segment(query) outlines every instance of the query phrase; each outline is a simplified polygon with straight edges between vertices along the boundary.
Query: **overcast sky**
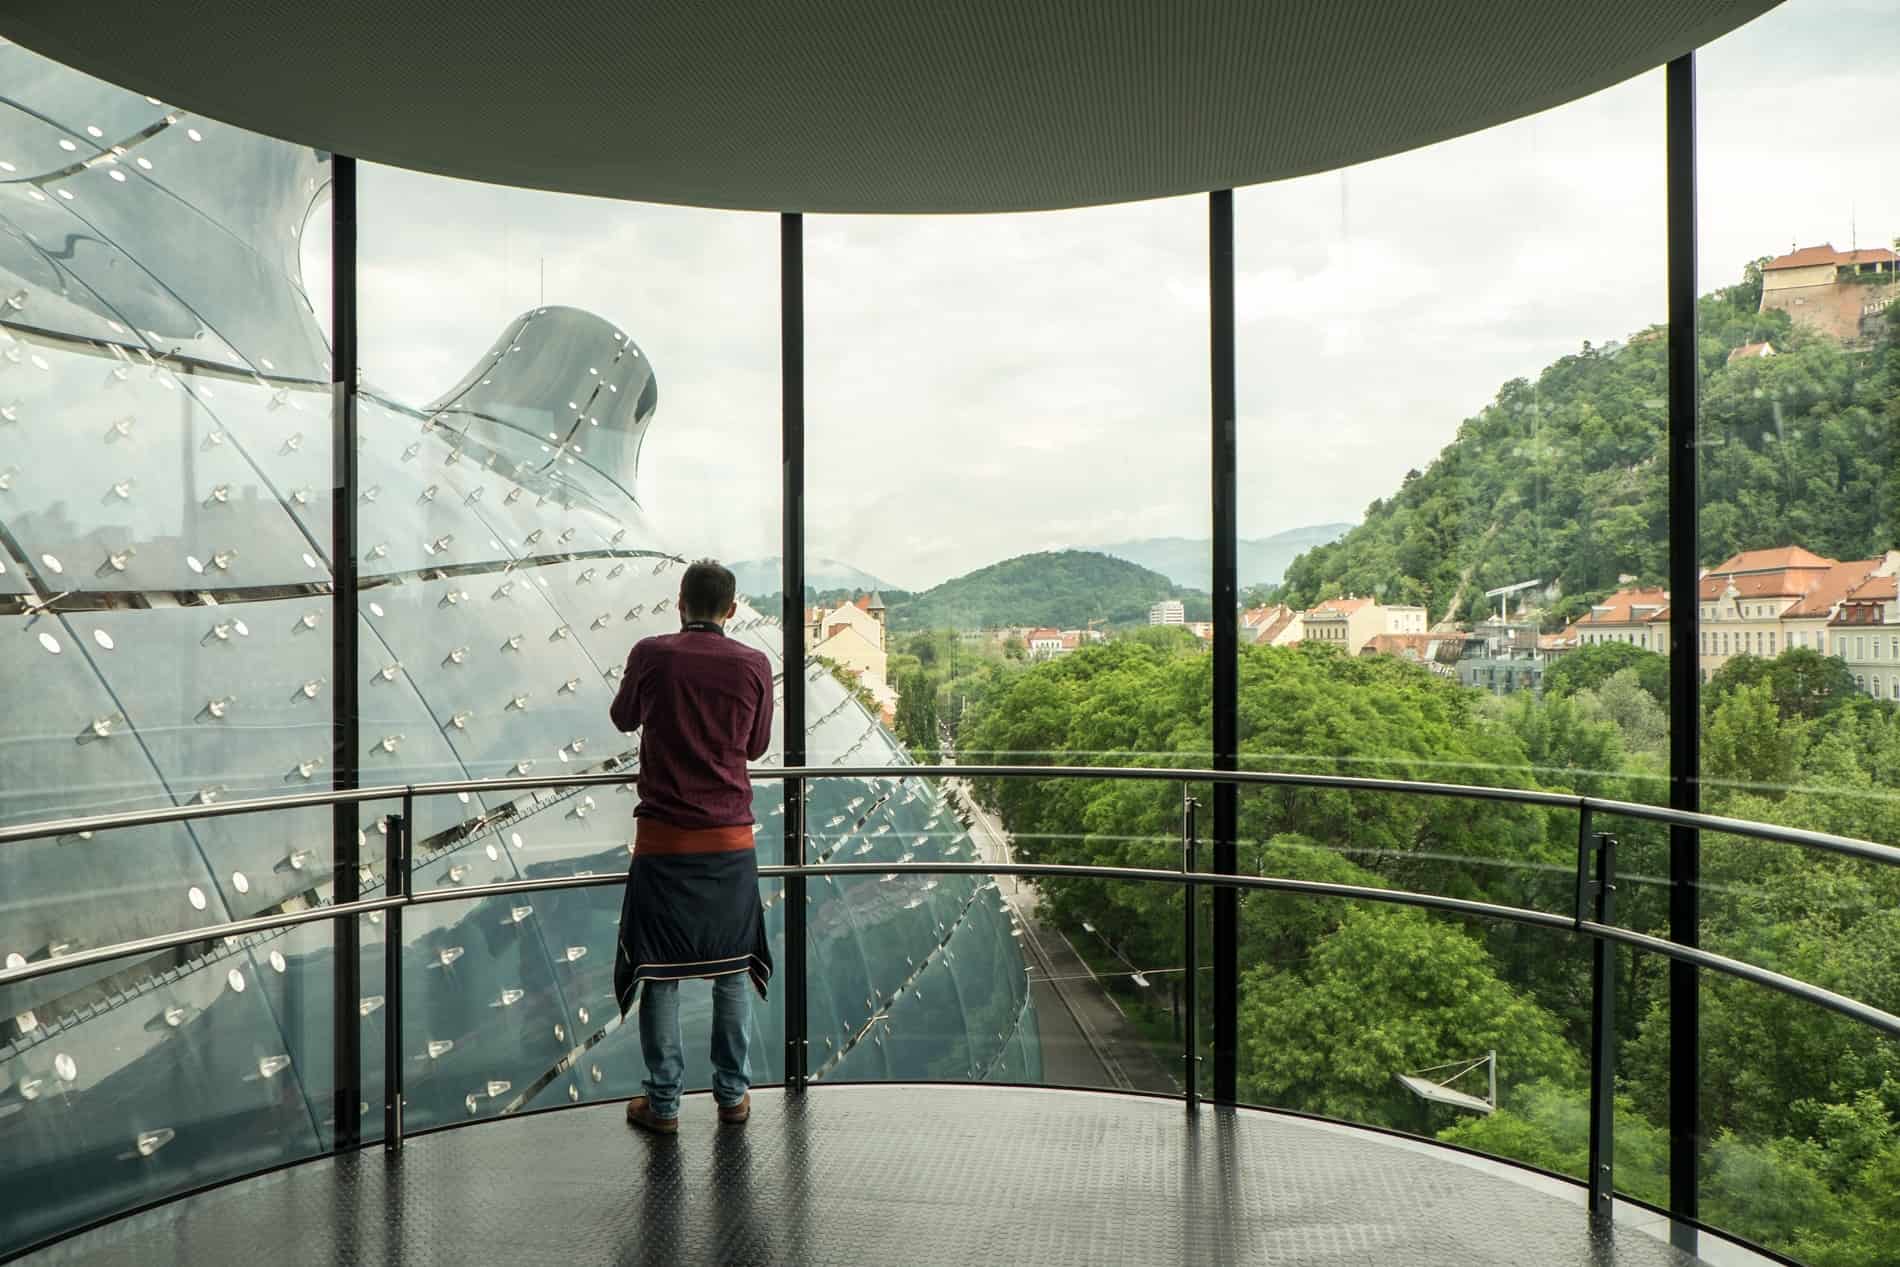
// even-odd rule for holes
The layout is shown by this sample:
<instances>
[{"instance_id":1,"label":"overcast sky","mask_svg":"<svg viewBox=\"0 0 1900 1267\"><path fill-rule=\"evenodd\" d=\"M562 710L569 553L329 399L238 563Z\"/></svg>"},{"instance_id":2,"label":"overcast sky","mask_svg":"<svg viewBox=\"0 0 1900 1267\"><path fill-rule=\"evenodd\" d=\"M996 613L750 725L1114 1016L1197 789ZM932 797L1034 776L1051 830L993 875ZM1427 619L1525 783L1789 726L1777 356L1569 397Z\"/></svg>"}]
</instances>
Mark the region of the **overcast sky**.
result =
<instances>
[{"instance_id":1,"label":"overcast sky","mask_svg":"<svg viewBox=\"0 0 1900 1267\"><path fill-rule=\"evenodd\" d=\"M915 588L1027 550L1155 535L1207 535L1206 199L1198 197L1068 212L986 217L807 217L808 548ZM1581 346L1615 340L1664 317L1663 75L1658 71L1540 116L1338 173L1242 190L1236 196L1242 535L1258 536L1321 521L1350 521L1437 453L1502 384ZM371 167L361 179L361 360L373 384L417 405L452 385L512 317L544 300L593 310L634 335L658 371L661 405L644 453L639 489L674 549L735 559L777 554L779 524L777 218L511 191ZM1735 280L1747 259L1817 242L1884 244L1900 233L1900 5L1888 0L1794 0L1700 54L1703 288Z\"/></svg>"}]
</instances>

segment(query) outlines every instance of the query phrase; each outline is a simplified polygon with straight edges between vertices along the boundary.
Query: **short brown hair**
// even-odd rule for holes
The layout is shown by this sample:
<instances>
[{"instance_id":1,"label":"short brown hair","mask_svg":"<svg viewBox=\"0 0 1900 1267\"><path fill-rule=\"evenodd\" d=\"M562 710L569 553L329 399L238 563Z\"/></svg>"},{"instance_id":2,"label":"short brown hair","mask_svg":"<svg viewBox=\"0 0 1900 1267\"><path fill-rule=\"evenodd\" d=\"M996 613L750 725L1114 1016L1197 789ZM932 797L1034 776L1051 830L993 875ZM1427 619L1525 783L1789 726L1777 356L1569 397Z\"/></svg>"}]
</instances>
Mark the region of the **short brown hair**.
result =
<instances>
[{"instance_id":1,"label":"short brown hair","mask_svg":"<svg viewBox=\"0 0 1900 1267\"><path fill-rule=\"evenodd\" d=\"M733 573L715 560L701 559L690 564L681 581L679 601L683 616L688 619L720 620L724 618L734 603L736 588L736 580Z\"/></svg>"}]
</instances>

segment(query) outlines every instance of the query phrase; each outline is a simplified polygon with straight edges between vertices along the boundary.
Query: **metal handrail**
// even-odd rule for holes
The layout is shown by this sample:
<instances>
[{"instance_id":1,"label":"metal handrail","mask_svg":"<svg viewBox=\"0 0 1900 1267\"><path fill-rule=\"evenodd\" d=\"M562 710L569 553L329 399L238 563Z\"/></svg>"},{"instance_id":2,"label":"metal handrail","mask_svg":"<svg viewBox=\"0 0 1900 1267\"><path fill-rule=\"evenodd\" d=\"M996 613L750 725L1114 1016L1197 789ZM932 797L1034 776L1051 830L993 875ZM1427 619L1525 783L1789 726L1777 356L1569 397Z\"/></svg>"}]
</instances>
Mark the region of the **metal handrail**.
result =
<instances>
[{"instance_id":1,"label":"metal handrail","mask_svg":"<svg viewBox=\"0 0 1900 1267\"><path fill-rule=\"evenodd\" d=\"M1585 918L1581 905L1574 916L1398 889L1282 878L1167 869L1056 864L913 862L760 865L759 874L765 878L903 873L997 875L1150 882L1262 890L1406 905L1458 915L1506 921L1613 941L1778 990L1900 1038L1900 1016L1756 965ZM1561 793L1337 776L1120 767L884 766L876 767L791 767L754 771L758 779L867 777L884 778L954 775L985 777L1108 778L1324 787L1498 800L1599 813L1616 813L1724 831L1739 827L1763 830L1738 832L1888 863L1900 863L1900 850L1850 838ZM234 936L412 906L554 890L623 885L624 874L610 873L428 889L161 934L0 970L0 987L100 963ZM627 772L410 785L229 802L25 825L0 834L0 843L83 830L291 808L495 789L533 790L625 783Z\"/></svg>"},{"instance_id":2,"label":"metal handrail","mask_svg":"<svg viewBox=\"0 0 1900 1267\"><path fill-rule=\"evenodd\" d=\"M1598 797L1529 789L1290 772L1220 771L1196 768L918 764L907 766L837 766L761 767L748 771L754 780L941 777L1009 777L1059 779L1106 779L1317 788L1493 801L1592 812L1812 848L1900 867L1900 848L1823 832ZM633 770L545 777L523 777L402 784L157 808L0 827L0 845L38 838L269 811L474 792L524 791L632 784Z\"/></svg>"},{"instance_id":3,"label":"metal handrail","mask_svg":"<svg viewBox=\"0 0 1900 1267\"><path fill-rule=\"evenodd\" d=\"M1612 814L1783 842L1892 865L1900 863L1900 849L1838 836L1570 794L1332 775L1130 767L975 766L795 767L754 771L757 778L786 780L788 831L799 831L805 779L899 780L918 777L1105 778L1180 783L1183 803L1180 869L1002 862L805 862L801 847L786 864L758 866L759 875L782 880L790 903L786 935L801 947L787 970L788 1015L805 1011L800 998L806 954L804 933L792 922L807 876L919 874L1004 875L1185 885L1183 934L1193 1016L1195 896L1200 889L1283 892L1309 897L1382 902L1542 928L1591 939L1592 1021L1588 1206L1594 1219L1609 1219L1614 1201L1615 976L1613 946L1621 944L1772 989L1900 1039L1900 1017L1779 972L1614 925L1616 838L1596 829L1596 814ZM1196 868L1193 782L1445 796L1567 810L1577 814L1576 902L1570 915L1370 885L1200 871ZM342 871L331 904L142 938L0 971L0 987L119 959L326 920L339 927L339 953L354 945L357 916L385 911L384 1149L401 1150L404 1132L402 923L408 906L625 884L627 875L616 871L417 890L413 882L414 798L470 792L535 791L626 783L634 772L624 767L591 774L416 784L189 806L25 825L0 831L0 842L163 822L400 798L400 812L387 815L386 886L382 898L356 901L355 871ZM354 1091L361 1084L359 1034L339 1024L333 1032L339 1072L337 1151L357 1147ZM785 1086L796 1091L805 1085L803 1028L788 1022ZM1198 1107L1196 1027L1189 1021L1184 1053L1183 1102L1191 1116ZM337 1017L354 1021L356 981L339 971L335 985Z\"/></svg>"}]
</instances>

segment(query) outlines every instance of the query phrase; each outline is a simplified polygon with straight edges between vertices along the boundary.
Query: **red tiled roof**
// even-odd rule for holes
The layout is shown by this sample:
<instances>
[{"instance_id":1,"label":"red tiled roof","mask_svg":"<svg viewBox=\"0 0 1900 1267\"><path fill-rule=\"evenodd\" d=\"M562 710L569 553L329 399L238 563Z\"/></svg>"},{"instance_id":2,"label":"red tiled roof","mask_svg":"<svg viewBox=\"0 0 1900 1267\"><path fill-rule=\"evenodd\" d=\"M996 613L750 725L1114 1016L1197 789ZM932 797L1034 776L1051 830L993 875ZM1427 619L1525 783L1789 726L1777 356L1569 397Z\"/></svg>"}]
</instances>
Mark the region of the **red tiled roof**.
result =
<instances>
[{"instance_id":1,"label":"red tiled roof","mask_svg":"<svg viewBox=\"0 0 1900 1267\"><path fill-rule=\"evenodd\" d=\"M1790 545L1781 547L1740 552L1710 570L1710 575L1770 571L1799 568L1829 568L1837 561L1817 555L1798 545Z\"/></svg>"},{"instance_id":2,"label":"red tiled roof","mask_svg":"<svg viewBox=\"0 0 1900 1267\"><path fill-rule=\"evenodd\" d=\"M1841 254L1829 243L1795 250L1791 253L1777 257L1763 266L1765 271L1839 263Z\"/></svg>"},{"instance_id":3,"label":"red tiled roof","mask_svg":"<svg viewBox=\"0 0 1900 1267\"><path fill-rule=\"evenodd\" d=\"M1732 350L1728 355L1726 363L1733 363L1738 360L1768 357L1776 354L1772 344L1764 341L1744 344Z\"/></svg>"},{"instance_id":4,"label":"red tiled roof","mask_svg":"<svg viewBox=\"0 0 1900 1267\"><path fill-rule=\"evenodd\" d=\"M1371 603L1372 599L1359 597L1335 598L1322 601L1309 611L1308 615L1339 616L1348 615L1363 608Z\"/></svg>"},{"instance_id":5,"label":"red tiled roof","mask_svg":"<svg viewBox=\"0 0 1900 1267\"><path fill-rule=\"evenodd\" d=\"M1830 243L1800 249L1772 260L1762 267L1767 271L1831 264L1839 265L1893 261L1895 252L1887 248L1871 248L1849 251L1837 251Z\"/></svg>"},{"instance_id":6,"label":"red tiled roof","mask_svg":"<svg viewBox=\"0 0 1900 1267\"><path fill-rule=\"evenodd\" d=\"M1652 621L1667 611L1668 591L1658 588L1617 591L1594 604L1591 611L1578 619L1572 627L1588 625L1626 624ZM1634 610L1638 607L1657 609L1637 615ZM1597 608L1609 609L1600 613Z\"/></svg>"},{"instance_id":7,"label":"red tiled roof","mask_svg":"<svg viewBox=\"0 0 1900 1267\"><path fill-rule=\"evenodd\" d=\"M1269 624L1260 628L1256 636L1257 641L1269 643L1287 629L1299 615L1287 607Z\"/></svg>"},{"instance_id":8,"label":"red tiled roof","mask_svg":"<svg viewBox=\"0 0 1900 1267\"><path fill-rule=\"evenodd\" d=\"M1845 596L1848 601L1886 601L1900 598L1900 587L1894 576L1870 576L1854 588Z\"/></svg>"},{"instance_id":9,"label":"red tiled roof","mask_svg":"<svg viewBox=\"0 0 1900 1267\"><path fill-rule=\"evenodd\" d=\"M1825 618L1840 601L1856 586L1866 579L1881 560L1877 558L1837 563L1827 571L1800 601L1783 613L1783 619L1814 618Z\"/></svg>"}]
</instances>

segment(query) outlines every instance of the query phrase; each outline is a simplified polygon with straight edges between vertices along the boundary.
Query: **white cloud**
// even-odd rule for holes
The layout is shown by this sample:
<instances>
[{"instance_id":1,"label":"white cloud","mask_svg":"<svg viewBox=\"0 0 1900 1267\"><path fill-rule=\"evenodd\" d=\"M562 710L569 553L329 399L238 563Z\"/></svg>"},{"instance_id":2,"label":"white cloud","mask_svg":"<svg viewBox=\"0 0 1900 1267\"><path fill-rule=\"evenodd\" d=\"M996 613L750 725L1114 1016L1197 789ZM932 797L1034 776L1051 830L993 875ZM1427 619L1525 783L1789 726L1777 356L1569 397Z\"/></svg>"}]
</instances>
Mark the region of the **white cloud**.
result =
<instances>
[{"instance_id":1,"label":"white cloud","mask_svg":"<svg viewBox=\"0 0 1900 1267\"><path fill-rule=\"evenodd\" d=\"M1033 548L1147 535L1207 534L1208 378L1205 199L1185 198L1072 212L970 217L808 217L806 231L809 550L918 586ZM1501 385L1581 346L1620 339L1665 315L1663 75L1657 71L1577 103L1454 141L1339 172L1241 191L1236 199L1242 534L1356 516L1438 452ZM679 548L740 558L779 552L778 224L775 217L566 198L373 169L362 179L362 360L371 379L415 402L451 385L513 316L539 302L543 260L547 301L592 309L627 330L653 358L662 405L644 455L643 493ZM1749 258L1820 240L1886 242L1900 231L1900 166L1883 131L1899 114L1900 5L1796 0L1700 53L1703 287L1731 282Z\"/></svg>"}]
</instances>

